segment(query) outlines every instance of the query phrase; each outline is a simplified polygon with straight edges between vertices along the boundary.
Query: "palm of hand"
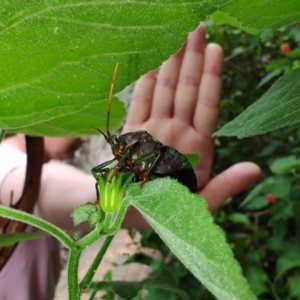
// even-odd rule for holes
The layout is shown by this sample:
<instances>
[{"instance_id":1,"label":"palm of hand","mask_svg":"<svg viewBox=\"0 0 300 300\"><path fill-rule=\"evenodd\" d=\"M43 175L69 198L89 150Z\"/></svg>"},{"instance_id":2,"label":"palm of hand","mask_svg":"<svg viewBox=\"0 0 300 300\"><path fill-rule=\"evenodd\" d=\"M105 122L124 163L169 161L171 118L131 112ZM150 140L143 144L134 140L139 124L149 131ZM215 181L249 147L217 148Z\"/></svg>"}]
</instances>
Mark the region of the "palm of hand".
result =
<instances>
[{"instance_id":1,"label":"palm of hand","mask_svg":"<svg viewBox=\"0 0 300 300\"><path fill-rule=\"evenodd\" d=\"M162 66L159 71L152 71L140 78L135 87L127 121L124 127L123 133L145 130L162 143L173 148L182 153L198 153L202 156L200 163L196 166L195 171L198 183L199 193L207 199L209 210L214 211L228 198L252 185L260 177L260 169L252 163L240 163L233 166L209 181L214 147L213 133L216 129L218 118L221 89L221 75L223 58L221 47L213 44L205 46L205 28L202 24L190 35L187 42L178 53L168 59Z\"/></svg>"}]
</instances>

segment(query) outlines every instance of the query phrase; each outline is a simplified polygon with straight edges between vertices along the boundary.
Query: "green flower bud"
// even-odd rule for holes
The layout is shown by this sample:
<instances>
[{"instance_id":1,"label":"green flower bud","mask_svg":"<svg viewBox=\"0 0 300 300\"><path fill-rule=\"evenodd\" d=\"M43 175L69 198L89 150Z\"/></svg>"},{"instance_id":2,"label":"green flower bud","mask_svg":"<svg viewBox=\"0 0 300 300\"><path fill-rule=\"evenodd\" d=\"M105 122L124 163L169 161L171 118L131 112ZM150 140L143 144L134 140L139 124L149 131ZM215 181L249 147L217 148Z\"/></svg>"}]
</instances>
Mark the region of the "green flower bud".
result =
<instances>
[{"instance_id":1,"label":"green flower bud","mask_svg":"<svg viewBox=\"0 0 300 300\"><path fill-rule=\"evenodd\" d=\"M128 185L131 181L134 175L135 174L121 172L114 176L113 176L113 168L107 176L98 176L98 185L100 189L100 204L103 211L111 213L117 211L119 208L124 195L125 190Z\"/></svg>"}]
</instances>

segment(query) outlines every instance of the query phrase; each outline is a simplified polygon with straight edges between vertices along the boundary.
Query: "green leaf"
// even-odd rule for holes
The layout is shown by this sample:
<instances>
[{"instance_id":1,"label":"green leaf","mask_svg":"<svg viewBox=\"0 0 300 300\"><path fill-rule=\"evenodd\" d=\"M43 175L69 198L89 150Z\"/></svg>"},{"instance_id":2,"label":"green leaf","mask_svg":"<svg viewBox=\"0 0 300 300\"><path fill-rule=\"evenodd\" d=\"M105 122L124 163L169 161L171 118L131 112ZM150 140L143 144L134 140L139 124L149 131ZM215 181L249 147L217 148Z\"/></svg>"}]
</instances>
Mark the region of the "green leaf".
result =
<instances>
[{"instance_id":1,"label":"green leaf","mask_svg":"<svg viewBox=\"0 0 300 300\"><path fill-rule=\"evenodd\" d=\"M120 65L114 92L119 91L148 71L157 67L180 48L190 32L198 26L199 22L215 11L224 0L219 0L217 4L210 1L175 1L163 0L135 1L119 0L115 1L101 0L89 0L81 2L77 0L29 0L24 3L20 1L6 1L1 4L0 15L0 63L1 67L0 88L0 128L31 134L50 135L80 135L93 134L85 128L92 125L104 128L105 123L101 122L106 116L106 101L115 64L119 61ZM101 109L100 102L104 102Z\"/></svg>"},{"instance_id":2,"label":"green leaf","mask_svg":"<svg viewBox=\"0 0 300 300\"><path fill-rule=\"evenodd\" d=\"M267 0L263 1L257 0L245 0L243 1L228 1L220 7L220 10L225 13L232 17L236 18L236 22L240 23L240 26L248 28L263 29L277 29L288 24L292 24L298 22L300 18L300 4L298 0L290 0L284 2L280 0Z\"/></svg>"},{"instance_id":3,"label":"green leaf","mask_svg":"<svg viewBox=\"0 0 300 300\"><path fill-rule=\"evenodd\" d=\"M296 201L294 201L292 206L292 210L293 216L295 220L298 224L299 227L300 221L299 217L300 215L300 202Z\"/></svg>"},{"instance_id":4,"label":"green leaf","mask_svg":"<svg viewBox=\"0 0 300 300\"><path fill-rule=\"evenodd\" d=\"M133 206L141 212L144 217L173 252L196 277L219 299L225 300L228 299L255 299L242 275L240 266L234 259L230 246L226 243L224 235L220 228L213 223L212 217L207 208L206 202L202 197L190 193L187 188L179 184L176 181L169 178L164 178L148 182L142 189L137 184L128 186L127 195Z\"/></svg>"},{"instance_id":5,"label":"green leaf","mask_svg":"<svg viewBox=\"0 0 300 300\"><path fill-rule=\"evenodd\" d=\"M270 166L271 171L275 174L283 174L290 173L292 170L300 165L300 159L298 159L294 156L289 156L287 157L279 158L274 161Z\"/></svg>"},{"instance_id":6,"label":"green leaf","mask_svg":"<svg viewBox=\"0 0 300 300\"><path fill-rule=\"evenodd\" d=\"M238 138L242 138L264 133L281 127L293 124L298 123L300 119L300 86L299 82L300 74L300 68L298 68L277 80L263 96L232 121L228 123L215 133L216 136L237 136Z\"/></svg>"},{"instance_id":7,"label":"green leaf","mask_svg":"<svg viewBox=\"0 0 300 300\"><path fill-rule=\"evenodd\" d=\"M176 288L176 282L174 278L170 272L164 269L156 274L149 277L144 280L136 282L127 281L93 282L90 287L93 289L101 290L102 289L110 289L120 297L123 299L130 300L137 296L140 290L147 287L165 290L172 291L178 295L181 299L185 300L189 300L188 296L185 292L180 289Z\"/></svg>"},{"instance_id":8,"label":"green leaf","mask_svg":"<svg viewBox=\"0 0 300 300\"><path fill-rule=\"evenodd\" d=\"M250 224L249 218L244 214L240 213L233 213L227 218L231 221L235 223L239 223L247 225L251 225Z\"/></svg>"},{"instance_id":9,"label":"green leaf","mask_svg":"<svg viewBox=\"0 0 300 300\"><path fill-rule=\"evenodd\" d=\"M73 211L71 215L72 216L74 225L76 226L81 223L88 220L90 226L95 226L96 224L100 219L102 214L99 206L97 201L97 204L94 204L88 203L77 206Z\"/></svg>"},{"instance_id":10,"label":"green leaf","mask_svg":"<svg viewBox=\"0 0 300 300\"><path fill-rule=\"evenodd\" d=\"M181 299L185 300L189 300L189 296L182 290L178 288L177 289L177 284L175 279L171 272L165 269L164 269L156 275L151 278L150 282L146 284L146 287L157 288L161 289L175 292Z\"/></svg>"},{"instance_id":11,"label":"green leaf","mask_svg":"<svg viewBox=\"0 0 300 300\"><path fill-rule=\"evenodd\" d=\"M298 267L300 266L300 259L299 252L300 250L299 245L294 245L287 249L286 248L286 253L278 258L276 268L277 274L276 278L278 279L285 273L289 270L293 268Z\"/></svg>"},{"instance_id":12,"label":"green leaf","mask_svg":"<svg viewBox=\"0 0 300 300\"><path fill-rule=\"evenodd\" d=\"M290 297L295 297L299 298L300 296L300 275L297 275L292 278L292 283L289 288L290 292Z\"/></svg>"},{"instance_id":13,"label":"green leaf","mask_svg":"<svg viewBox=\"0 0 300 300\"><path fill-rule=\"evenodd\" d=\"M281 237L272 236L272 237L268 239L265 243L265 247L272 250L273 251L277 254L281 254L286 252L286 249L288 249L291 247L293 247L293 245L291 245L291 242L286 241L280 236Z\"/></svg>"},{"instance_id":14,"label":"green leaf","mask_svg":"<svg viewBox=\"0 0 300 300\"><path fill-rule=\"evenodd\" d=\"M275 198L281 198L285 196L290 194L291 190L291 180L289 179L281 178L276 181L276 185L275 183L271 188L271 193L277 197Z\"/></svg>"},{"instance_id":15,"label":"green leaf","mask_svg":"<svg viewBox=\"0 0 300 300\"><path fill-rule=\"evenodd\" d=\"M290 0L287 4L279 0L255 1L248 0L241 2L222 0L213 1L161 0L136 1L118 0L114 1L104 0L89 0L81 2L77 0L29 0L25 2L19 1L3 1L0 10L0 63L1 67L0 88L0 128L29 134L54 136L69 135L75 136L93 134L85 128L92 125L105 129L106 108L106 100L111 81L112 72L116 62L121 63L114 92L119 91L148 71L157 67L172 54L178 50L186 39L189 32L195 29L199 23L215 12L220 22L226 22L253 33L262 28L276 28L299 21L299 0ZM118 114L111 113L116 120L112 125L115 129L124 117L124 110Z\"/></svg>"},{"instance_id":16,"label":"green leaf","mask_svg":"<svg viewBox=\"0 0 300 300\"><path fill-rule=\"evenodd\" d=\"M157 261L151 256L147 255L144 253L137 253L133 255L130 255L127 260L123 262L122 265L133 263L144 264L142 265L152 266Z\"/></svg>"},{"instance_id":17,"label":"green leaf","mask_svg":"<svg viewBox=\"0 0 300 300\"><path fill-rule=\"evenodd\" d=\"M96 130L87 128L93 126L106 131L106 123L107 99L103 101L94 103L87 106L81 110L74 113L64 115L54 119L44 121L40 123L24 127L19 127L15 129L9 129L13 132L23 132L30 135L42 135L53 136L57 135L62 136L78 136L78 132L82 135L100 134ZM113 131L120 127L120 123L124 118L126 114L124 103L119 101L118 98L114 97L110 118L110 129Z\"/></svg>"},{"instance_id":18,"label":"green leaf","mask_svg":"<svg viewBox=\"0 0 300 300\"><path fill-rule=\"evenodd\" d=\"M255 186L249 193L242 203L240 205L241 207L245 207L247 204L251 202L260 195L266 192L267 189L276 182L276 178L274 177L269 177L263 181Z\"/></svg>"},{"instance_id":19,"label":"green leaf","mask_svg":"<svg viewBox=\"0 0 300 300\"><path fill-rule=\"evenodd\" d=\"M145 283L144 282L144 281L135 282L121 281L111 281L109 285L113 292L115 293L122 298L127 300L128 299L129 300L135 297L138 293L143 287Z\"/></svg>"},{"instance_id":20,"label":"green leaf","mask_svg":"<svg viewBox=\"0 0 300 300\"><path fill-rule=\"evenodd\" d=\"M12 233L0 234L0 247L4 247L14 245L14 244L19 242L32 240L47 236L49 234L47 234L43 232L24 232L22 233Z\"/></svg>"},{"instance_id":21,"label":"green leaf","mask_svg":"<svg viewBox=\"0 0 300 300\"><path fill-rule=\"evenodd\" d=\"M211 17L213 21L216 25L228 24L241 29L248 33L256 35L260 32L254 28L243 27L240 22L237 21L237 18L229 16L229 15L225 13L220 11L215 11L217 12L213 13Z\"/></svg>"},{"instance_id":22,"label":"green leaf","mask_svg":"<svg viewBox=\"0 0 300 300\"><path fill-rule=\"evenodd\" d=\"M276 69L267 74L266 76L262 78L255 88L257 89L261 87L267 83L272 79L275 77L279 76L282 72L283 74L284 68L279 68L277 69Z\"/></svg>"},{"instance_id":23,"label":"green leaf","mask_svg":"<svg viewBox=\"0 0 300 300\"><path fill-rule=\"evenodd\" d=\"M138 292L142 289L145 283L144 281L135 281L137 282L129 281L101 281L99 282L93 282L90 286L91 289L101 290L108 289L112 290L114 292L123 299L128 300L130 300L137 296Z\"/></svg>"},{"instance_id":24,"label":"green leaf","mask_svg":"<svg viewBox=\"0 0 300 300\"><path fill-rule=\"evenodd\" d=\"M194 169L195 167L198 163L199 163L201 159L201 155L198 153L191 153L189 154L183 154L185 157L189 162Z\"/></svg>"},{"instance_id":25,"label":"green leaf","mask_svg":"<svg viewBox=\"0 0 300 300\"><path fill-rule=\"evenodd\" d=\"M300 57L300 48L298 48L294 50L287 54L287 58L288 57L292 59L296 59Z\"/></svg>"},{"instance_id":26,"label":"green leaf","mask_svg":"<svg viewBox=\"0 0 300 300\"><path fill-rule=\"evenodd\" d=\"M251 199L251 201L250 201L245 204L243 204L243 206L245 209L254 210L261 209L268 206L269 204L264 196L259 196Z\"/></svg>"},{"instance_id":27,"label":"green leaf","mask_svg":"<svg viewBox=\"0 0 300 300\"><path fill-rule=\"evenodd\" d=\"M258 295L264 292L266 292L268 291L267 282L268 277L267 276L263 270L259 267L254 265L255 266L250 266L246 271L246 275L245 275L251 287L251 288L256 295Z\"/></svg>"},{"instance_id":28,"label":"green leaf","mask_svg":"<svg viewBox=\"0 0 300 300\"><path fill-rule=\"evenodd\" d=\"M112 281L113 277L113 273L112 270L109 270L104 274L103 279L106 281Z\"/></svg>"}]
</instances>

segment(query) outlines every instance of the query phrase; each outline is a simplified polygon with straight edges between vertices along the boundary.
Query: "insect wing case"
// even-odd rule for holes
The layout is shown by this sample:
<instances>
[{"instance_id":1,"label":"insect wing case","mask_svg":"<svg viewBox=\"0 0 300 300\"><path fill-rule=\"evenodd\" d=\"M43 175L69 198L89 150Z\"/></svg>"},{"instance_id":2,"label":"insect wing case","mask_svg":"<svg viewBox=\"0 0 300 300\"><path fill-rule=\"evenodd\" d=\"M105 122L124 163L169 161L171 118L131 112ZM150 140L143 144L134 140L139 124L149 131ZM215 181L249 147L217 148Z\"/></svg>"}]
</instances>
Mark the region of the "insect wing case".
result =
<instances>
[{"instance_id":1,"label":"insect wing case","mask_svg":"<svg viewBox=\"0 0 300 300\"><path fill-rule=\"evenodd\" d=\"M175 149L167 146L163 146L163 154L157 165L154 169L152 173L153 177L161 177L170 176L170 177L178 180L182 184L188 187L192 193L197 191L197 179L193 169L186 157L179 152Z\"/></svg>"},{"instance_id":2,"label":"insect wing case","mask_svg":"<svg viewBox=\"0 0 300 300\"><path fill-rule=\"evenodd\" d=\"M151 170L149 175L151 179L168 176L177 180L182 184L188 187L192 193L197 191L197 180L193 168L185 157L179 152L173 148L162 144L146 131L138 131L121 135L118 139L123 151L126 149L130 151L127 157L119 166L121 171L130 171L135 174L134 181L137 182L143 181L145 173L150 168Z\"/></svg>"}]
</instances>

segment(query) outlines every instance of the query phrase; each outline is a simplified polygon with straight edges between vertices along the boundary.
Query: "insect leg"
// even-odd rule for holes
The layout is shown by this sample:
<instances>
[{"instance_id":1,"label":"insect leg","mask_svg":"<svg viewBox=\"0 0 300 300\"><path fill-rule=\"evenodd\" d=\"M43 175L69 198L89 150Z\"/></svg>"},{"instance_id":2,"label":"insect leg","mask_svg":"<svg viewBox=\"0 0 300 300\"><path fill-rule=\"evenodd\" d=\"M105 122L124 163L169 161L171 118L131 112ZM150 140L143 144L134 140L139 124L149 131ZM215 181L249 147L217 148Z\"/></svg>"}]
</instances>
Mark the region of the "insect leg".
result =
<instances>
[{"instance_id":1,"label":"insect leg","mask_svg":"<svg viewBox=\"0 0 300 300\"><path fill-rule=\"evenodd\" d=\"M99 165L95 167L91 170L93 172L91 173L96 173L96 174L98 173L107 172L107 169L109 168L104 168L107 166L117 159L116 157Z\"/></svg>"},{"instance_id":2,"label":"insect leg","mask_svg":"<svg viewBox=\"0 0 300 300\"><path fill-rule=\"evenodd\" d=\"M161 156L162 155L161 148L160 148L145 155L141 157L134 162L134 164L138 164L139 163L147 160L151 158L155 157L155 159L154 161L146 171L145 171L143 180L140 184L141 187L146 183L149 181L149 176L151 171L157 164L158 163Z\"/></svg>"},{"instance_id":3,"label":"insect leg","mask_svg":"<svg viewBox=\"0 0 300 300\"><path fill-rule=\"evenodd\" d=\"M97 181L95 184L96 192L97 201L98 200L100 200L99 190L99 186Z\"/></svg>"},{"instance_id":4,"label":"insect leg","mask_svg":"<svg viewBox=\"0 0 300 300\"><path fill-rule=\"evenodd\" d=\"M119 159L117 164L114 169L113 173L111 177L108 181L110 182L111 181L113 177L117 175L119 171L122 167L121 165L128 156L130 154L131 148L132 147L127 147L124 153L120 159Z\"/></svg>"}]
</instances>

